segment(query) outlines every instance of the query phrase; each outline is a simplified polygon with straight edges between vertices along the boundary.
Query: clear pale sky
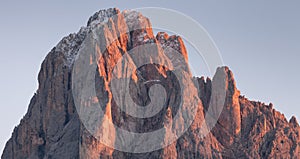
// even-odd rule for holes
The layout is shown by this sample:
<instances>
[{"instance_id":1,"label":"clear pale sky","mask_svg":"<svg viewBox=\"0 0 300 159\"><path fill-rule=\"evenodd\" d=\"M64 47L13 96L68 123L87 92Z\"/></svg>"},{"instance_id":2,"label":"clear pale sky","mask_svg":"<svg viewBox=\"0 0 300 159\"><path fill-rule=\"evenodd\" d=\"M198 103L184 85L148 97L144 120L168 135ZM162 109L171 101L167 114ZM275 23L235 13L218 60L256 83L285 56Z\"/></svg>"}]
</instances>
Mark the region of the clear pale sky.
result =
<instances>
[{"instance_id":1,"label":"clear pale sky","mask_svg":"<svg viewBox=\"0 0 300 159\"><path fill-rule=\"evenodd\" d=\"M275 108L284 114L289 119L293 115L300 119L300 109L299 105L300 93L300 74L298 65L300 58L300 1L281 1L277 0L263 1L256 0L248 1L224 1L194 2L174 0L128 1L121 0L116 2L108 1L78 1L74 0L66 1L59 0L43 1L27 1L1 0L0 5L0 20L1 24L0 35L0 68L1 72L0 85L0 108L0 148L1 154L5 143L11 135L12 131L26 112L30 100L37 88L37 75L42 61L46 55L62 38L70 33L77 32L81 26L85 26L89 16L100 9L116 7L122 10L143 7L162 7L177 10L191 17L203 25L214 40L224 60L224 64L230 67L234 74L237 82L237 86L241 93L250 99L257 100L267 103L272 102Z\"/></svg>"}]
</instances>

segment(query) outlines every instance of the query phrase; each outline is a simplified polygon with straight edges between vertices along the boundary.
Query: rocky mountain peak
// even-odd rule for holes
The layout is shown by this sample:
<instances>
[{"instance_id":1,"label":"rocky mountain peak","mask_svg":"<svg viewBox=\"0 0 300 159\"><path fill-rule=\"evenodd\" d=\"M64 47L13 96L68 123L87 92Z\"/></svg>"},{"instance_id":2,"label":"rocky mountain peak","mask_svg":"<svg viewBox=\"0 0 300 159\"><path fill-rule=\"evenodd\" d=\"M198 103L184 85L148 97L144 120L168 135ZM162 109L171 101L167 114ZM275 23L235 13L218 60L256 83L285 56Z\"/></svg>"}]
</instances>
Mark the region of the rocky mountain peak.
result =
<instances>
[{"instance_id":1,"label":"rocky mountain peak","mask_svg":"<svg viewBox=\"0 0 300 159\"><path fill-rule=\"evenodd\" d=\"M219 67L212 79L193 77L188 67L184 67L188 61L188 55L183 40L178 36L160 32L154 37L150 21L139 12L126 10L122 12L115 8L97 11L89 20L86 27L82 27L78 33L71 34L60 41L49 53L43 62L39 74L39 86L37 92L30 101L28 111L20 123L14 130L11 137L5 147L2 157L6 159L37 158L154 158L300 158L300 130L295 116L288 122L285 117L271 106L242 97L238 89L233 74L228 67ZM81 74L83 78L88 77L88 72L81 70L81 65L95 65L97 73L93 76L96 94L85 100L80 101L80 110L76 106L76 102L81 99L74 98L74 91L79 91L93 84L79 83L78 87L73 86L76 75ZM95 132L91 132L78 115L86 109L94 107L98 102L106 117L101 117ZM133 104L123 103L123 95L129 95L126 99L130 99L135 103L143 107L153 103L162 107L156 115L150 117L140 118L126 112ZM123 144L129 138L118 134L116 127L109 127L109 121L121 129L139 134L161 130L158 137L154 137L147 141L137 137L129 144ZM202 127L209 124L205 117L210 115L207 109L221 106L222 110L216 124L206 136L201 136L203 131ZM129 147L136 151L146 145L164 145L161 149L132 153L115 148L114 146L120 146L125 149ZM182 68L180 77L173 72L175 68L171 64L174 50L182 55L183 59L180 64L174 66ZM121 95L123 87L114 88L120 83L113 83L116 76L118 80L124 78L129 81L128 87L129 93ZM83 56L83 61L77 62L83 52L89 53L92 49L97 55ZM169 128L174 128L177 139L165 145L173 136ZM99 134L109 140L111 145L104 144L97 136ZM191 126L184 125L192 116ZM139 62L150 62L146 65L139 66ZM123 58L130 62L118 63ZM93 112L89 112L86 116L92 118ZM162 104L156 104L160 100L165 102ZM139 53L148 53L144 57ZM140 110L136 107L132 112ZM179 133L186 128L184 134ZM152 90L159 89L158 93ZM181 110L177 107L182 104ZM224 97L224 102L219 101ZM138 46L150 46L146 48ZM211 113L217 113L216 109ZM164 87L153 87L160 85Z\"/></svg>"},{"instance_id":2,"label":"rocky mountain peak","mask_svg":"<svg viewBox=\"0 0 300 159\"><path fill-rule=\"evenodd\" d=\"M212 84L216 86L212 88L214 89L215 88L220 89L215 92L226 92L226 95L223 109L222 113L221 113L217 124L218 126L213 129L214 134L216 135L218 140L223 144L221 145L229 146L234 143L235 138L239 138L241 129L241 122L240 107L239 98L240 92L237 90L233 74L229 69L228 67L219 67L217 70L212 82ZM223 97L217 94L216 93L214 100L220 100L218 99ZM226 84L223 86L217 84L224 83ZM211 95L214 96L214 93Z\"/></svg>"},{"instance_id":3,"label":"rocky mountain peak","mask_svg":"<svg viewBox=\"0 0 300 159\"><path fill-rule=\"evenodd\" d=\"M119 14L120 12L120 10L116 8L111 8L107 9L104 9L97 12L92 16L89 19L87 23L87 26L91 26L96 24L100 24L101 22L105 22L110 18L115 15Z\"/></svg>"},{"instance_id":4,"label":"rocky mountain peak","mask_svg":"<svg viewBox=\"0 0 300 159\"><path fill-rule=\"evenodd\" d=\"M290 125L291 124L295 127L299 127L299 124L295 116L294 117L293 115L289 121Z\"/></svg>"},{"instance_id":5,"label":"rocky mountain peak","mask_svg":"<svg viewBox=\"0 0 300 159\"><path fill-rule=\"evenodd\" d=\"M225 72L226 76L226 80L225 78L227 85L228 89L230 90L233 95L236 92L234 91L240 92L237 89L236 85L236 81L235 81L233 73L229 68L228 66L225 66L217 68L216 74L223 73Z\"/></svg>"},{"instance_id":6,"label":"rocky mountain peak","mask_svg":"<svg viewBox=\"0 0 300 159\"><path fill-rule=\"evenodd\" d=\"M188 55L186 49L186 48L183 41L181 37L179 36L174 35L170 36L167 33L163 32L158 32L156 36L156 38L161 44L163 48L170 47L177 51L178 52L182 54L186 61L187 63L188 61Z\"/></svg>"}]
</instances>

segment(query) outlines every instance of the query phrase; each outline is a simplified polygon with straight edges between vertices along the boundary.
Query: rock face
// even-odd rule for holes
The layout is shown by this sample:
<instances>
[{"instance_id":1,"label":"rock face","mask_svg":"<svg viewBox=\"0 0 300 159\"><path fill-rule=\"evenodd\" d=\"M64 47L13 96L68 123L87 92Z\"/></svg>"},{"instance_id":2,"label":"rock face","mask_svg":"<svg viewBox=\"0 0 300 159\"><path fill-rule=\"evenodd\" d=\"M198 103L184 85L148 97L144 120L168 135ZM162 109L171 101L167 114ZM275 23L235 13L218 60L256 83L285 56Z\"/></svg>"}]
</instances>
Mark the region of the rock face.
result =
<instances>
[{"instance_id":1,"label":"rock face","mask_svg":"<svg viewBox=\"0 0 300 159\"><path fill-rule=\"evenodd\" d=\"M236 86L232 72L226 67L218 68L212 80L192 76L187 66L183 67L181 77L171 72L182 65L171 65L172 57L172 49L179 53L183 58L184 63L188 61L187 51L181 38L177 36L170 36L165 33L159 33L154 37L150 22L147 18L134 11L127 11L121 12L117 9L110 9L97 12L89 19L86 27L81 28L79 32L65 37L52 49L43 62L38 76L39 86L29 105L28 111L20 123L14 130L12 136L7 143L2 155L3 159L72 158L300 158L300 128L297 121L293 116L289 122L282 114L273 109L273 104L266 105L262 103L249 100L241 95ZM161 134L164 140L152 140L162 145L171 137L169 126L178 130L183 129L188 117L182 112L195 112L194 119L186 132L178 137L179 138L162 149L141 153L130 153L117 150L103 144L89 131L79 117L73 96L72 77L78 72L83 71L73 65L80 51L91 47L96 49L96 56L91 55L83 64L97 64L95 78L96 96L91 96L90 101L83 101L83 107L92 107L94 102L99 102L106 115L100 121L100 126L107 127L106 132L96 132L108 135L110 140L114 145L122 136L116 136L116 129L106 126L107 120L120 128L133 132L142 133L161 129L166 130ZM128 105L118 105L117 95L113 93L112 84L114 77L121 78L125 77L129 79L130 96L134 102L144 106L152 102L149 93L154 85L159 84L165 88L165 102L159 112L153 117L139 119L131 115L126 114L123 110L128 109ZM211 132L201 138L200 134L205 130L205 115L209 113L210 103L217 103L220 91L225 93L224 107L216 124ZM130 53L132 49L149 43L150 49L140 48L135 52L156 52L155 56L151 57L149 64L138 67L138 63L146 59ZM124 55L131 65L123 65L118 62ZM225 84L217 89L212 89L221 82ZM184 103L180 112L177 107L180 103ZM91 32L95 32L96 39L89 36ZM155 93L152 97L163 98ZM97 27L101 23L107 23L102 27ZM177 112L179 116L178 120L174 119ZM94 45L96 41L101 45ZM161 62L158 65L155 61ZM119 69L114 69L119 65Z\"/></svg>"}]
</instances>

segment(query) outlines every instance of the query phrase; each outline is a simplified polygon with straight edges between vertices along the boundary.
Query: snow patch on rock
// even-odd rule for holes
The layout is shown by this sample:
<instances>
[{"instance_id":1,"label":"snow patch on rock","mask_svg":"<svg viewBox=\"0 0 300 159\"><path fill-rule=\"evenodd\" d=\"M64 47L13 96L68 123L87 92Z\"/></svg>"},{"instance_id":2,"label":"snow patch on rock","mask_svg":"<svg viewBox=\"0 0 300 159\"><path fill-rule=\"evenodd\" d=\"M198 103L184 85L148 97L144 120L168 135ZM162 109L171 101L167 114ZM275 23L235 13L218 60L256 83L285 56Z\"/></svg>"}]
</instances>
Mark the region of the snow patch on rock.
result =
<instances>
[{"instance_id":1,"label":"snow patch on rock","mask_svg":"<svg viewBox=\"0 0 300 159\"><path fill-rule=\"evenodd\" d=\"M65 60L65 65L69 67L67 68L71 68L72 64L74 63L75 57L77 54L81 44L85 37L88 30L88 28L86 27L82 27L78 33L73 33L65 37L59 42L55 48L55 52L59 53L63 53Z\"/></svg>"},{"instance_id":2,"label":"snow patch on rock","mask_svg":"<svg viewBox=\"0 0 300 159\"><path fill-rule=\"evenodd\" d=\"M98 24L105 23L113 16L119 13L120 12L118 9L114 8L109 8L111 9L101 10L99 11L89 18L88 22L86 27L82 27L79 31L78 33L74 33L69 35L65 37L59 42L55 48L55 52L59 53L63 53L65 60L65 65L69 68L71 68L75 60L82 43L86 36L88 32L98 25Z\"/></svg>"},{"instance_id":3,"label":"snow patch on rock","mask_svg":"<svg viewBox=\"0 0 300 159\"><path fill-rule=\"evenodd\" d=\"M118 9L114 8L110 8L106 10L101 10L97 12L92 16L90 17L88 21L87 26L94 26L101 23L106 23L109 19L110 18L119 13L121 12Z\"/></svg>"}]
</instances>

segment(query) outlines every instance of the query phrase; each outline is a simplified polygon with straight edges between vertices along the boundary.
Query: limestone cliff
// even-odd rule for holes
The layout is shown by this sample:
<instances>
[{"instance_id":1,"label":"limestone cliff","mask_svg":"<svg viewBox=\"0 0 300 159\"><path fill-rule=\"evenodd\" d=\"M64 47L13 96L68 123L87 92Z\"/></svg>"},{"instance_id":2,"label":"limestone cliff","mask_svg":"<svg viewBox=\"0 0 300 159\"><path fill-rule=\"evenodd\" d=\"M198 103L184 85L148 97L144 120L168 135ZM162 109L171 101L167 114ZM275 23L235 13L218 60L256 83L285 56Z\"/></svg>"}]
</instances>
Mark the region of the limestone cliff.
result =
<instances>
[{"instance_id":1,"label":"limestone cliff","mask_svg":"<svg viewBox=\"0 0 300 159\"><path fill-rule=\"evenodd\" d=\"M294 117L289 121L279 112L274 109L272 104L267 105L259 102L251 101L241 95L237 88L233 74L228 67L219 67L212 79L193 77L188 67L172 64L173 59L172 52L176 51L182 56L183 61L186 65L188 60L187 52L182 39L175 35L170 36L161 32L154 36L149 19L134 11L120 11L116 8L98 11L89 19L86 27L82 27L78 33L71 34L63 39L52 49L43 62L38 76L39 86L29 105L27 113L13 132L12 136L6 144L2 157L3 159L70 158L190 158L300 158L300 128L297 121ZM108 129L94 130L102 137L108 137L113 145L118 146L120 139L126 141L126 136L117 136L117 130L106 123L110 122L122 129L137 133L153 132L160 129L164 130L161 134L162 140L153 138L151 142L162 145L170 140L172 136L169 128L174 128L179 138L161 149L157 149L150 152L137 153L123 152L103 144L95 135L90 132L78 114L88 108L93 107L94 103L99 103L105 115L95 124ZM114 94L112 84L115 78L119 79L124 78L128 79L130 96L132 100L140 105L145 106L157 99L161 99L165 101L156 115L145 118L139 118L125 112L129 105L119 105L119 99L124 99L121 94ZM89 77L88 73L80 69L82 65L95 65L95 96L89 96L89 100L81 101L82 109L78 110L75 105L77 101L74 97L73 77L78 73L83 73L81 78ZM208 129L209 125L205 119L205 115L209 113L209 107L217 103L221 93L225 92L225 96L223 108L216 124L206 136L200 136ZM86 59L74 66L79 57L79 52L86 52L89 48L93 48L97 55L91 54ZM183 135L178 132L183 130L191 112L196 113L190 125ZM159 94L150 92L157 85L163 86L165 94L162 90ZM142 144L136 137L135 150ZM177 69L182 69L180 77L173 72ZM120 59L125 57L129 63L119 63ZM141 57L140 52L147 52L149 56ZM145 63L144 59L150 63L138 67L140 63ZM84 90L84 83L76 89ZM177 109L179 104L183 104L182 109ZM146 44L150 47L138 47ZM138 108L131 110L139 112ZM220 83L224 84L215 89ZM91 112L86 116L93 116ZM216 109L211 113L217 113Z\"/></svg>"}]
</instances>

